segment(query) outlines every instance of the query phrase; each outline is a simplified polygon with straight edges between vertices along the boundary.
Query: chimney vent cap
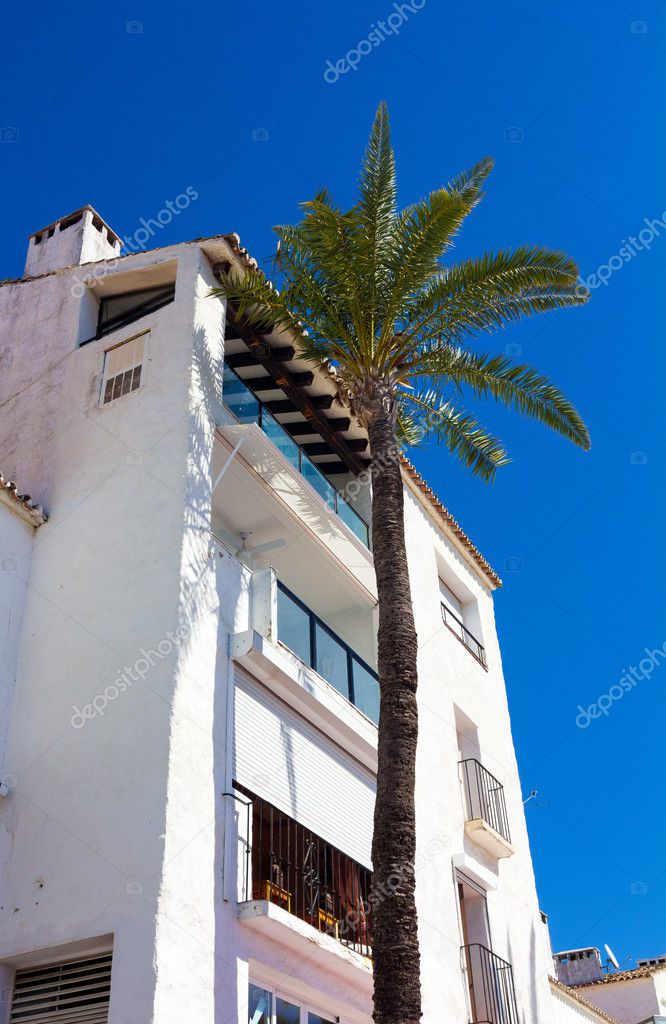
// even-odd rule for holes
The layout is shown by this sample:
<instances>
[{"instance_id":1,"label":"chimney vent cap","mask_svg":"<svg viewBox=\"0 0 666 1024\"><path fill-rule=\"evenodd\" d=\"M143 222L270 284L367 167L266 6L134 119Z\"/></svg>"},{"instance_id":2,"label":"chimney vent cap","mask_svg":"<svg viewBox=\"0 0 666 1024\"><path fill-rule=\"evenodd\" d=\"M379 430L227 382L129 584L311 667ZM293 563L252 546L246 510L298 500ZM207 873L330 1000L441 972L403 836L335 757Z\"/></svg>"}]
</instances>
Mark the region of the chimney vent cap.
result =
<instances>
[{"instance_id":1,"label":"chimney vent cap","mask_svg":"<svg viewBox=\"0 0 666 1024\"><path fill-rule=\"evenodd\" d=\"M62 230L76 223L80 220L84 212L89 211L93 214L93 224L97 229L101 231L102 227L106 228L108 240L112 243L122 243L121 239L89 203L66 215L47 225L41 229L32 233L28 236L29 240L44 234L55 233L55 229Z\"/></svg>"}]
</instances>

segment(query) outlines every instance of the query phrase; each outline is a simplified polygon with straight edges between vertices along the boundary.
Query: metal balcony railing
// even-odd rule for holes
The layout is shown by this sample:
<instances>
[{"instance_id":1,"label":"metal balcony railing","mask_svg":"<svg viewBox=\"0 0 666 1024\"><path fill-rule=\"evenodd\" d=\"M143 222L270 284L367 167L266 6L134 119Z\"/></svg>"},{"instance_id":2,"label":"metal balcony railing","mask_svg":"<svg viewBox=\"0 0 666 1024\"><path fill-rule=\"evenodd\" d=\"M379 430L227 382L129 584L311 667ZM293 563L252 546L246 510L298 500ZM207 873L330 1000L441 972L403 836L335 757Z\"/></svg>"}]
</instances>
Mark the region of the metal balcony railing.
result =
<instances>
[{"instance_id":1,"label":"metal balcony railing","mask_svg":"<svg viewBox=\"0 0 666 1024\"><path fill-rule=\"evenodd\" d=\"M518 1016L513 976L512 965L480 944L471 944L462 947L469 991L471 1011L471 1024L518 1024Z\"/></svg>"},{"instance_id":2,"label":"metal balcony railing","mask_svg":"<svg viewBox=\"0 0 666 1024\"><path fill-rule=\"evenodd\" d=\"M503 785L473 757L460 762L467 815L467 820L481 819L486 822L509 843L511 842Z\"/></svg>"},{"instance_id":3,"label":"metal balcony railing","mask_svg":"<svg viewBox=\"0 0 666 1024\"><path fill-rule=\"evenodd\" d=\"M377 725L379 716L379 685L377 673L321 619L278 580L277 623L278 640L323 677Z\"/></svg>"},{"instance_id":4,"label":"metal balcony railing","mask_svg":"<svg viewBox=\"0 0 666 1024\"><path fill-rule=\"evenodd\" d=\"M223 380L224 402L240 423L255 423L259 426L285 458L294 466L327 504L366 547L370 548L370 534L368 525L343 496L324 475L318 467L291 437L275 417L256 396L235 371L225 364Z\"/></svg>"},{"instance_id":5,"label":"metal balcony railing","mask_svg":"<svg viewBox=\"0 0 666 1024\"><path fill-rule=\"evenodd\" d=\"M370 900L373 873L264 800L247 792L251 805L248 815L248 827L243 895L245 900L267 900L365 956L372 956Z\"/></svg>"},{"instance_id":6,"label":"metal balcony railing","mask_svg":"<svg viewBox=\"0 0 666 1024\"><path fill-rule=\"evenodd\" d=\"M484 667L487 667L487 662L485 648L467 628L459 617L443 602L441 602L442 617L445 624L471 652Z\"/></svg>"}]
</instances>

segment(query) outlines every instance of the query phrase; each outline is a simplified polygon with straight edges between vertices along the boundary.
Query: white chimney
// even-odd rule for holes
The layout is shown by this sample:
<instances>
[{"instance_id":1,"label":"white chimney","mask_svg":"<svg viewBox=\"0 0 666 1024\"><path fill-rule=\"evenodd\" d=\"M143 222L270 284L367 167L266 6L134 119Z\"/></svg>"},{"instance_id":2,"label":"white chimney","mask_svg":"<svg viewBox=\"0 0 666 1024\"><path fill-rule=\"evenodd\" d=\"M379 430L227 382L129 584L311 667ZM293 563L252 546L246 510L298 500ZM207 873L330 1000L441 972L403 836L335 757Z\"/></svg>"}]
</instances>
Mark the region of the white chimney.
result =
<instances>
[{"instance_id":1,"label":"white chimney","mask_svg":"<svg viewBox=\"0 0 666 1024\"><path fill-rule=\"evenodd\" d=\"M604 976L599 948L594 947L565 951L554 954L554 962L557 979L568 986L582 985L601 980Z\"/></svg>"},{"instance_id":2,"label":"white chimney","mask_svg":"<svg viewBox=\"0 0 666 1024\"><path fill-rule=\"evenodd\" d=\"M66 267L116 258L120 255L122 242L91 206L87 205L51 224L30 236L24 274L25 278L35 276Z\"/></svg>"}]
</instances>

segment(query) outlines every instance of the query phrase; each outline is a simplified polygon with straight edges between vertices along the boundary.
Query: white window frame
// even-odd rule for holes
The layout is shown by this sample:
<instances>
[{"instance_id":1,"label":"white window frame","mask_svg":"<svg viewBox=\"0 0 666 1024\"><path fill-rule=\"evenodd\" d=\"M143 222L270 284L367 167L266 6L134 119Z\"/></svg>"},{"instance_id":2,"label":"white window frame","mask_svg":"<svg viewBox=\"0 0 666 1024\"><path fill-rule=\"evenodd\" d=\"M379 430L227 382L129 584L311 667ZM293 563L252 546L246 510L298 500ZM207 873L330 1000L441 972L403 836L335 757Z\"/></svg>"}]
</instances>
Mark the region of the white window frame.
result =
<instances>
[{"instance_id":1,"label":"white window frame","mask_svg":"<svg viewBox=\"0 0 666 1024\"><path fill-rule=\"evenodd\" d=\"M150 333L149 328L115 343L104 350L98 402L99 409L107 409L123 398L126 398L144 388L148 359L148 344ZM133 363L126 369L132 369L136 366L141 366L141 377L139 386L129 391L124 395L120 395L105 403L104 398L107 381L118 375L114 373L110 379L107 374L108 357L113 353L124 346L140 340L142 344L142 357L140 362Z\"/></svg>"},{"instance_id":2,"label":"white window frame","mask_svg":"<svg viewBox=\"0 0 666 1024\"><path fill-rule=\"evenodd\" d=\"M270 1024L276 1024L276 999L281 999L299 1008L299 1024L308 1024L308 1014L312 1013L331 1024L346 1024L343 1020L335 1013L309 1002L304 1002L302 998L286 990L270 981L263 979L257 973L252 973L248 979L248 1024L249 1024L249 987L253 985L271 993L272 1001Z\"/></svg>"}]
</instances>

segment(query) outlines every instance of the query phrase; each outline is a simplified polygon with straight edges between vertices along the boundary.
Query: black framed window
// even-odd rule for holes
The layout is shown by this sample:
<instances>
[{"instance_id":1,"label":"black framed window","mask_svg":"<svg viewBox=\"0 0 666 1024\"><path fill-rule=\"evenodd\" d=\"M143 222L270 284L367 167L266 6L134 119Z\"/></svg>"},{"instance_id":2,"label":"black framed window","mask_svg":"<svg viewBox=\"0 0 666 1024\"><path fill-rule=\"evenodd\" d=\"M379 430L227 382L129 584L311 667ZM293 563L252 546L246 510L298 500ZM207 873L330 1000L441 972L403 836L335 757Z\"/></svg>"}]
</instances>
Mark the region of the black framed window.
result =
<instances>
[{"instance_id":1,"label":"black framed window","mask_svg":"<svg viewBox=\"0 0 666 1024\"><path fill-rule=\"evenodd\" d=\"M113 296L104 297L100 300L97 329L95 338L100 338L119 328L132 323L172 302L175 296L175 284L135 291Z\"/></svg>"}]
</instances>

